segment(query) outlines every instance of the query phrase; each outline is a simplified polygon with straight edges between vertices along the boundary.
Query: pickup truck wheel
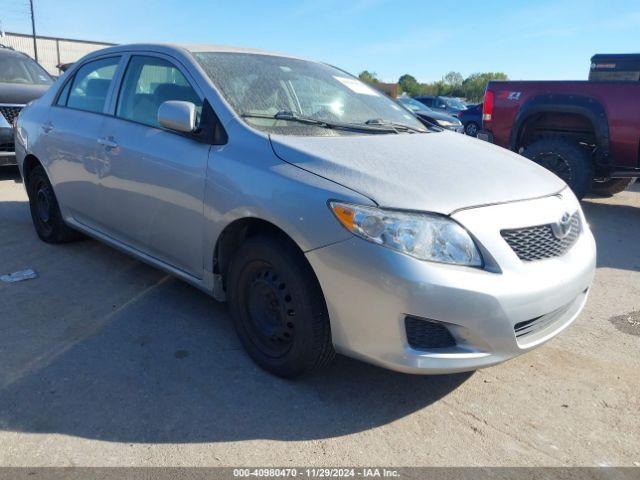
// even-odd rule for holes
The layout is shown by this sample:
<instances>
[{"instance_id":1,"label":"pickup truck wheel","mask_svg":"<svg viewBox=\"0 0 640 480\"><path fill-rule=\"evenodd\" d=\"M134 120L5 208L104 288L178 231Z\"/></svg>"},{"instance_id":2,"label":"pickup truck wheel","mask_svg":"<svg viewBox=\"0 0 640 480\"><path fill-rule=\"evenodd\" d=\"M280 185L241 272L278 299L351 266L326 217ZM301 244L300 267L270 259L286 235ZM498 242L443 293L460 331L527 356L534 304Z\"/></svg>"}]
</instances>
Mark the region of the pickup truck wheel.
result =
<instances>
[{"instance_id":1,"label":"pickup truck wheel","mask_svg":"<svg viewBox=\"0 0 640 480\"><path fill-rule=\"evenodd\" d=\"M468 122L465 127L465 133L470 136L475 137L476 137L479 129L477 123L473 122Z\"/></svg>"},{"instance_id":2,"label":"pickup truck wheel","mask_svg":"<svg viewBox=\"0 0 640 480\"><path fill-rule=\"evenodd\" d=\"M319 284L304 255L293 245L285 245L288 241L274 236L261 235L249 238L239 249L233 258L229 268L228 283L229 305L236 331L246 351L259 366L276 375L286 378L296 377L329 363L334 355L327 309Z\"/></svg>"},{"instance_id":3,"label":"pickup truck wheel","mask_svg":"<svg viewBox=\"0 0 640 480\"><path fill-rule=\"evenodd\" d=\"M594 181L592 185L592 192L597 194L604 195L613 195L621 192L625 190L632 184L636 181L635 177L631 178L619 178L609 179L602 181Z\"/></svg>"},{"instance_id":4,"label":"pickup truck wheel","mask_svg":"<svg viewBox=\"0 0 640 480\"><path fill-rule=\"evenodd\" d=\"M48 243L64 243L76 240L82 237L80 233L72 229L66 225L62 217L56 197L50 182L43 167L38 166L33 169L29 175L27 189L29 199L30 211L32 219L36 232L41 240Z\"/></svg>"},{"instance_id":5,"label":"pickup truck wheel","mask_svg":"<svg viewBox=\"0 0 640 480\"><path fill-rule=\"evenodd\" d=\"M593 178L593 164L588 151L580 146L577 142L573 142L560 137L545 137L529 145L522 150L522 155L532 160L560 177L571 188L578 199L583 198L591 189Z\"/></svg>"}]
</instances>

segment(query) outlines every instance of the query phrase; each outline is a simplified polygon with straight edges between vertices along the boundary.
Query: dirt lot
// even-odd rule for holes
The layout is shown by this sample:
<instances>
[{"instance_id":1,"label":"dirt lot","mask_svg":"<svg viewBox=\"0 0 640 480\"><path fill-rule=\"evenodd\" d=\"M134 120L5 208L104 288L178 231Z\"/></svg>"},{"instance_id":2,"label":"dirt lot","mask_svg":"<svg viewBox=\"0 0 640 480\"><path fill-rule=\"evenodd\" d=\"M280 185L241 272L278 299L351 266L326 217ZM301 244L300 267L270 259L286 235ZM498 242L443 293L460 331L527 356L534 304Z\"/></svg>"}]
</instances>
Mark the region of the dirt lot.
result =
<instances>
[{"instance_id":1,"label":"dirt lot","mask_svg":"<svg viewBox=\"0 0 640 480\"><path fill-rule=\"evenodd\" d=\"M586 200L583 205L598 242L599 258L596 280L586 310L570 329L544 346L511 362L469 375L421 377L398 374L339 357L329 369L298 382L283 381L258 370L241 349L224 307L190 286L91 240L58 247L39 242L31 225L24 191L13 170L0 173L0 274L31 267L40 272L40 278L15 284L0 283L0 466L234 465L615 465L640 466L640 250L640 188L611 198Z\"/></svg>"}]
</instances>

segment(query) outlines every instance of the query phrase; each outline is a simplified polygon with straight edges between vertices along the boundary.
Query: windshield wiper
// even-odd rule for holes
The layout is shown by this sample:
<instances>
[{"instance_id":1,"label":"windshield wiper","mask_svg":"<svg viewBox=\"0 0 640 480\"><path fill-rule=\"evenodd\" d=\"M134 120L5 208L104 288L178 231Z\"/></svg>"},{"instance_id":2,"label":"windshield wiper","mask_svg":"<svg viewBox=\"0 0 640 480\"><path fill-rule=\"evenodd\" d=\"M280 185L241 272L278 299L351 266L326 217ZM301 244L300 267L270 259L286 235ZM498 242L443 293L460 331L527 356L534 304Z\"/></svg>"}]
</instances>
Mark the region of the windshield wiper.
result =
<instances>
[{"instance_id":1,"label":"windshield wiper","mask_svg":"<svg viewBox=\"0 0 640 480\"><path fill-rule=\"evenodd\" d=\"M297 115L292 112L282 110L273 115L247 112L240 115L244 118L260 118L269 119L291 121L316 126L323 128L351 130L352 131L362 131L380 133L398 133L396 128L389 124L360 124L337 122L333 122Z\"/></svg>"},{"instance_id":2,"label":"windshield wiper","mask_svg":"<svg viewBox=\"0 0 640 480\"><path fill-rule=\"evenodd\" d=\"M409 125L387 121L380 119L370 119L365 122L366 125L386 126L402 131L414 133L426 133L427 130L420 129Z\"/></svg>"}]
</instances>

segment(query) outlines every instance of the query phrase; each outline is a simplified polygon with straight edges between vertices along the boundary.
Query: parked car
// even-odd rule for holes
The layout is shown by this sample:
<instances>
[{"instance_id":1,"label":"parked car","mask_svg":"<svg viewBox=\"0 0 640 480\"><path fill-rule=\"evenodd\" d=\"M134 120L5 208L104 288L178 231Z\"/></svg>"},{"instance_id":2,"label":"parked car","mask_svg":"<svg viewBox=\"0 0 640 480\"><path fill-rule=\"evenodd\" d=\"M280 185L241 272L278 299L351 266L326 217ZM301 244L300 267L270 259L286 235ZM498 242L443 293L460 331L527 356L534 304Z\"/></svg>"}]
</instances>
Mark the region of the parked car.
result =
<instances>
[{"instance_id":1,"label":"parked car","mask_svg":"<svg viewBox=\"0 0 640 480\"><path fill-rule=\"evenodd\" d=\"M555 173L567 183L580 199L590 191L602 194L614 194L624 190L640 175L639 153L640 137L640 82L622 81L505 81L489 83L486 90L483 111L483 130L479 137L522 154Z\"/></svg>"},{"instance_id":2,"label":"parked car","mask_svg":"<svg viewBox=\"0 0 640 480\"><path fill-rule=\"evenodd\" d=\"M396 99L399 103L421 119L434 125L454 131L458 133L462 133L464 129L460 120L453 116L446 114L437 112L427 107L423 104L412 98L407 96L401 96Z\"/></svg>"},{"instance_id":3,"label":"parked car","mask_svg":"<svg viewBox=\"0 0 640 480\"><path fill-rule=\"evenodd\" d=\"M54 81L44 69L28 56L0 44L0 166L15 165L14 137L13 124L19 113L26 103L37 98L44 93Z\"/></svg>"},{"instance_id":4,"label":"parked car","mask_svg":"<svg viewBox=\"0 0 640 480\"><path fill-rule=\"evenodd\" d=\"M464 127L464 131L468 136L476 137L482 126L482 103L474 105L470 105L467 109L458 112L457 117L462 123Z\"/></svg>"},{"instance_id":5,"label":"parked car","mask_svg":"<svg viewBox=\"0 0 640 480\"><path fill-rule=\"evenodd\" d=\"M387 97L336 67L281 55L226 47L183 47L151 44L112 47L91 53L72 66L43 97L23 109L16 124L17 153L36 233L45 242L56 243L74 240L81 231L176 276L228 303L234 326L245 349L262 368L284 377L293 377L328 363L335 351L395 370L422 374L465 371L493 365L531 350L569 326L585 305L595 266L595 242L576 198L558 177L516 154L461 135L429 129Z\"/></svg>"},{"instance_id":6,"label":"parked car","mask_svg":"<svg viewBox=\"0 0 640 480\"><path fill-rule=\"evenodd\" d=\"M455 116L461 111L466 109L467 107L463 102L456 98L440 96L416 96L415 99L416 100L433 110L443 112Z\"/></svg>"}]
</instances>

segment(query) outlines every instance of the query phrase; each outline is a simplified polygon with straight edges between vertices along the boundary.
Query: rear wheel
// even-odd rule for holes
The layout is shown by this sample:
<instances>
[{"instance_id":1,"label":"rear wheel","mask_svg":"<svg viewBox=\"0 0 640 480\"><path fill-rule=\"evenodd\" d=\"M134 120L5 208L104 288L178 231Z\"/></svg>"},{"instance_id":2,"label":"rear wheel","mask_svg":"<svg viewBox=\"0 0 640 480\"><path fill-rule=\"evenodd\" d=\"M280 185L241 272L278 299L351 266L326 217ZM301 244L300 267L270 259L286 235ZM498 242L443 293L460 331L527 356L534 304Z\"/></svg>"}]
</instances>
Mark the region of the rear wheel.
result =
<instances>
[{"instance_id":1,"label":"rear wheel","mask_svg":"<svg viewBox=\"0 0 640 480\"><path fill-rule=\"evenodd\" d=\"M604 195L613 195L621 192L625 190L636 181L636 177L632 178L617 178L609 179L602 181L594 181L592 185L592 192L597 194Z\"/></svg>"},{"instance_id":2,"label":"rear wheel","mask_svg":"<svg viewBox=\"0 0 640 480\"><path fill-rule=\"evenodd\" d=\"M229 304L236 330L243 345L251 357L259 366L272 373L285 378L295 377L327 364L334 356L327 308L319 285L303 254L287 240L272 236L262 235L248 239L239 249L231 262L228 278Z\"/></svg>"},{"instance_id":3,"label":"rear wheel","mask_svg":"<svg viewBox=\"0 0 640 480\"><path fill-rule=\"evenodd\" d=\"M29 173L27 189L29 200L31 216L36 231L40 239L48 243L63 243L79 239L82 235L69 227L64 223L54 191L43 167L37 166Z\"/></svg>"},{"instance_id":4,"label":"rear wheel","mask_svg":"<svg viewBox=\"0 0 640 480\"><path fill-rule=\"evenodd\" d=\"M524 148L522 154L552 172L566 182L580 200L590 191L593 180L593 163L588 151L575 142L559 137L544 137Z\"/></svg>"}]
</instances>

